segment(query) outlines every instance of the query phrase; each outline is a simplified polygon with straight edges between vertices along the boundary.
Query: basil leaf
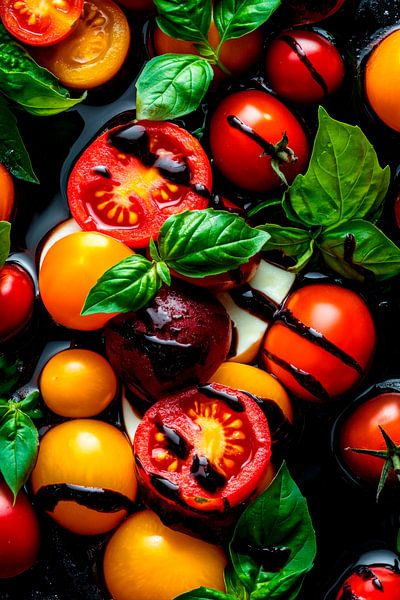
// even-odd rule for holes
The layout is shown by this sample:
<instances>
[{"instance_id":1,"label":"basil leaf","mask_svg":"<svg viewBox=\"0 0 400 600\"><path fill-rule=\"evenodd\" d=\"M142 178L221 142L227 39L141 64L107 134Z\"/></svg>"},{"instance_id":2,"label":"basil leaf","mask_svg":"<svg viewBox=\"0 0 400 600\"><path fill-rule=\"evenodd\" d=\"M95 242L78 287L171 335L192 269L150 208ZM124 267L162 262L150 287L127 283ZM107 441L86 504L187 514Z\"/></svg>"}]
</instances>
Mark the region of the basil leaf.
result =
<instances>
[{"instance_id":1,"label":"basil leaf","mask_svg":"<svg viewBox=\"0 0 400 600\"><path fill-rule=\"evenodd\" d=\"M124 259L114 266L107 270L91 289L87 297L81 315L87 315L101 313L110 313L135 311L147 305L153 298L161 286L161 280L158 274L155 264L137 253Z\"/></svg>"},{"instance_id":2,"label":"basil leaf","mask_svg":"<svg viewBox=\"0 0 400 600\"><path fill-rule=\"evenodd\" d=\"M237 575L250 594L252 600L267 598L271 600L280 600L285 593L293 595L294 589L298 592L303 577L312 567L316 552L315 535L305 499L294 482L284 463L277 475L267 490L246 509L239 519L229 548L233 566ZM266 564L268 560L268 550L270 546L281 548L283 553L287 553L287 561L279 571L269 570ZM242 549L252 548L257 558L253 558ZM265 559L261 565L257 554L261 555L265 554Z\"/></svg>"},{"instance_id":3,"label":"basil leaf","mask_svg":"<svg viewBox=\"0 0 400 600\"><path fill-rule=\"evenodd\" d=\"M373 275L379 282L388 279L400 274L400 249L373 224L360 219L355 219L350 221L323 233L317 242L324 260L329 267L340 274L348 278L362 281Z\"/></svg>"},{"instance_id":4,"label":"basil leaf","mask_svg":"<svg viewBox=\"0 0 400 600\"><path fill-rule=\"evenodd\" d=\"M0 268L3 266L10 253L10 238L11 224L6 221L0 221Z\"/></svg>"},{"instance_id":5,"label":"basil leaf","mask_svg":"<svg viewBox=\"0 0 400 600\"><path fill-rule=\"evenodd\" d=\"M18 402L17 407L21 410L32 419L41 418L45 415L44 414L40 406L40 395L39 391L35 390L30 392L26 397Z\"/></svg>"},{"instance_id":6,"label":"basil leaf","mask_svg":"<svg viewBox=\"0 0 400 600\"><path fill-rule=\"evenodd\" d=\"M0 398L0 420L10 409L10 404L8 400L3 398Z\"/></svg>"},{"instance_id":7,"label":"basil leaf","mask_svg":"<svg viewBox=\"0 0 400 600\"><path fill-rule=\"evenodd\" d=\"M238 600L249 600L249 595L245 587L242 583L234 570L230 564L224 571L224 575L225 585L228 593L230 593Z\"/></svg>"},{"instance_id":8,"label":"basil leaf","mask_svg":"<svg viewBox=\"0 0 400 600\"><path fill-rule=\"evenodd\" d=\"M166 0L154 0L157 9L159 13L156 19L158 25L163 32L176 39L195 42L204 42L208 45L208 34L211 22L212 4L212 0L203 0L200 2L197 0Z\"/></svg>"},{"instance_id":9,"label":"basil leaf","mask_svg":"<svg viewBox=\"0 0 400 600\"><path fill-rule=\"evenodd\" d=\"M236 599L232 596L224 593L210 588L206 588L202 586L192 591L184 593L176 597L174 600L234 600Z\"/></svg>"},{"instance_id":10,"label":"basil leaf","mask_svg":"<svg viewBox=\"0 0 400 600\"><path fill-rule=\"evenodd\" d=\"M10 358L5 354L0 354L0 396L6 396L15 388L18 383L23 367L23 361L19 359L14 360Z\"/></svg>"},{"instance_id":11,"label":"basil leaf","mask_svg":"<svg viewBox=\"0 0 400 600\"><path fill-rule=\"evenodd\" d=\"M4 98L0 94L0 163L4 164L11 173L16 177L23 180L34 183L39 183L38 179L33 171L31 162L29 156L17 127L16 119L9 108L7 103Z\"/></svg>"},{"instance_id":12,"label":"basil leaf","mask_svg":"<svg viewBox=\"0 0 400 600\"><path fill-rule=\"evenodd\" d=\"M170 286L171 284L171 274L169 268L166 263L161 261L156 263L156 269L158 274L160 278L166 285Z\"/></svg>"},{"instance_id":13,"label":"basil leaf","mask_svg":"<svg viewBox=\"0 0 400 600\"><path fill-rule=\"evenodd\" d=\"M266 209L270 208L274 206L281 206L282 204L282 199L274 198L270 198L266 200L259 203L254 206L248 211L247 212L247 216L250 218L256 215L262 211Z\"/></svg>"},{"instance_id":14,"label":"basil leaf","mask_svg":"<svg viewBox=\"0 0 400 600\"><path fill-rule=\"evenodd\" d=\"M191 55L166 54L152 59L146 64L139 77L136 84L137 94L137 119L164 120L173 119L187 114L197 109L208 89L213 77L213 69L207 60L199 56Z\"/></svg>"},{"instance_id":15,"label":"basil leaf","mask_svg":"<svg viewBox=\"0 0 400 600\"><path fill-rule=\"evenodd\" d=\"M221 44L227 40L241 37L255 30L268 20L274 12L281 4L281 0L217 0L214 4L214 20L218 30L221 40Z\"/></svg>"},{"instance_id":16,"label":"basil leaf","mask_svg":"<svg viewBox=\"0 0 400 600\"><path fill-rule=\"evenodd\" d=\"M236 268L245 263L260 250L270 237L267 233L251 227L242 218L235 214L223 211L217 211L213 209L185 211L169 217L160 230L158 241L159 252L162 259L171 268L182 275L198 278L205 276L223 273Z\"/></svg>"},{"instance_id":17,"label":"basil leaf","mask_svg":"<svg viewBox=\"0 0 400 600\"><path fill-rule=\"evenodd\" d=\"M310 226L320 225L331 226L353 218L371 217L377 212L383 201L387 192L390 180L390 167L380 168L375 150L359 127L355 127L332 119L321 106L319 112L319 125L308 170L305 175L298 175L284 197L283 206L289 219Z\"/></svg>"},{"instance_id":18,"label":"basil leaf","mask_svg":"<svg viewBox=\"0 0 400 600\"><path fill-rule=\"evenodd\" d=\"M11 410L3 416L0 422L0 470L7 484L13 493L15 498L27 479L35 463L39 444L37 430L30 417L26 415L13 404L10 404Z\"/></svg>"},{"instance_id":19,"label":"basil leaf","mask_svg":"<svg viewBox=\"0 0 400 600\"><path fill-rule=\"evenodd\" d=\"M263 246L263 251L277 251L281 252L286 256L290 257L296 260L296 264L288 269L297 272L305 266L312 257L314 248L314 240L311 232L303 229L288 227L283 227L279 225L271 224L265 224L257 228L269 233L271 237Z\"/></svg>"}]
</instances>

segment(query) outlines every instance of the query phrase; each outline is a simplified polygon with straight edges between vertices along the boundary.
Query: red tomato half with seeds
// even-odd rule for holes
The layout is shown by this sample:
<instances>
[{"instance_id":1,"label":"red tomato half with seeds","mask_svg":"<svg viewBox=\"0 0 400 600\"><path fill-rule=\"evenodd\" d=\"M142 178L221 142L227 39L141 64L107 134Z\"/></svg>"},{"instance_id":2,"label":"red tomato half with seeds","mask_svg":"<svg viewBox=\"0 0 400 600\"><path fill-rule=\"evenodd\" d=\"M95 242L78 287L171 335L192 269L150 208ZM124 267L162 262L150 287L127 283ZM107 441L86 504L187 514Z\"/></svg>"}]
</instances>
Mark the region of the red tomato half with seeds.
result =
<instances>
[{"instance_id":1,"label":"red tomato half with seeds","mask_svg":"<svg viewBox=\"0 0 400 600\"><path fill-rule=\"evenodd\" d=\"M67 192L71 212L83 230L95 230L114 237L132 247L141 248L148 245L150 238L156 239L161 226L170 215L189 210L207 208L212 182L211 168L208 158L199 143L190 133L174 124L161 122L140 121L133 124L116 127L98 137L81 155L70 175Z\"/></svg>"}]
</instances>

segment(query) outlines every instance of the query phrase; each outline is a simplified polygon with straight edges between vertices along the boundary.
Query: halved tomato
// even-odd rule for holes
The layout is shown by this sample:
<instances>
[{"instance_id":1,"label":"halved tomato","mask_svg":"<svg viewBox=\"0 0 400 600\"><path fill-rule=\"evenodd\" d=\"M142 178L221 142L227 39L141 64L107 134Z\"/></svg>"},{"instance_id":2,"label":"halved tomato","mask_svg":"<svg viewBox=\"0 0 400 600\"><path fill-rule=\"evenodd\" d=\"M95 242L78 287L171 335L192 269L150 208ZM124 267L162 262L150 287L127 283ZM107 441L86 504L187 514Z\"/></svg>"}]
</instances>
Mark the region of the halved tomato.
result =
<instances>
[{"instance_id":1,"label":"halved tomato","mask_svg":"<svg viewBox=\"0 0 400 600\"><path fill-rule=\"evenodd\" d=\"M0 4L0 15L4 25L13 36L27 44L38 46L46 46L54 44L62 40L71 33L82 12L84 0L3 0Z\"/></svg>"},{"instance_id":2,"label":"halved tomato","mask_svg":"<svg viewBox=\"0 0 400 600\"><path fill-rule=\"evenodd\" d=\"M147 246L151 237L156 239L161 226L170 215L188 210L206 208L212 182L211 168L208 158L197 140L188 132L172 123L145 121L140 121L114 128L98 137L83 153L75 165L69 179L67 192L71 212L78 223L84 230L95 230L114 237L132 247L139 248Z\"/></svg>"}]
</instances>

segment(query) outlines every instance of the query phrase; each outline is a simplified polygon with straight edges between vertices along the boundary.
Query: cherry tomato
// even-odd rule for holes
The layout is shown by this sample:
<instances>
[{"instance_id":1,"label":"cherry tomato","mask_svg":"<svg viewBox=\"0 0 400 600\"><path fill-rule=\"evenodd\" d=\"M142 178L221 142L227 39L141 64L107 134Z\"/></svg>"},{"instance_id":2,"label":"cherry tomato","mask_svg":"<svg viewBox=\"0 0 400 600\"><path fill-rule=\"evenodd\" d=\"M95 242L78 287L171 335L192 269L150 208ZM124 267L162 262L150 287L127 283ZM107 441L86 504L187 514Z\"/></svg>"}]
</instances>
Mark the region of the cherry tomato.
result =
<instances>
[{"instance_id":1,"label":"cherry tomato","mask_svg":"<svg viewBox=\"0 0 400 600\"><path fill-rule=\"evenodd\" d=\"M116 127L98 137L82 154L70 175L67 192L71 211L78 224L85 230L96 230L112 236L134 248L147 246L151 237L156 238L160 228L169 216L190 209L199 209L207 207L207 196L212 184L211 168L208 158L197 140L185 130L172 123L140 121L134 124Z\"/></svg>"},{"instance_id":2,"label":"cherry tomato","mask_svg":"<svg viewBox=\"0 0 400 600\"><path fill-rule=\"evenodd\" d=\"M3 0L0 5L0 14L3 24L13 36L25 43L36 46L48 46L59 42L70 35L82 12L83 0Z\"/></svg>"},{"instance_id":3,"label":"cherry tomato","mask_svg":"<svg viewBox=\"0 0 400 600\"><path fill-rule=\"evenodd\" d=\"M306 24L315 23L325 19L335 14L344 4L345 0L283 0L283 4L290 19L296 24Z\"/></svg>"},{"instance_id":4,"label":"cherry tomato","mask_svg":"<svg viewBox=\"0 0 400 600\"><path fill-rule=\"evenodd\" d=\"M154 0L118 0L118 3L128 9L135 11L144 11L148 12L155 10Z\"/></svg>"},{"instance_id":5,"label":"cherry tomato","mask_svg":"<svg viewBox=\"0 0 400 600\"><path fill-rule=\"evenodd\" d=\"M0 579L5 578L14 577L29 569L35 561L39 550L40 536L38 521L34 511L25 493L20 491L14 504L13 495L3 480L0 484Z\"/></svg>"},{"instance_id":6,"label":"cherry tomato","mask_svg":"<svg viewBox=\"0 0 400 600\"><path fill-rule=\"evenodd\" d=\"M23 267L15 263L7 262L0 269L0 341L4 341L21 331L29 321L32 315L35 296L35 291L33 282L30 276Z\"/></svg>"},{"instance_id":7,"label":"cherry tomato","mask_svg":"<svg viewBox=\"0 0 400 600\"><path fill-rule=\"evenodd\" d=\"M128 22L124 13L112 0L85 0L82 16L79 20L75 29L67 39L53 47L35 52L35 57L39 63L48 69L59 79L62 84L71 88L83 89L94 88L102 85L114 77L122 66L127 56L130 44L130 30Z\"/></svg>"},{"instance_id":8,"label":"cherry tomato","mask_svg":"<svg viewBox=\"0 0 400 600\"><path fill-rule=\"evenodd\" d=\"M85 535L92 535L106 532L117 526L125 516L136 495L137 486L134 474L134 464L131 446L125 436L116 428L104 422L87 419L79 419L62 423L51 428L41 439L37 461L31 477L32 487L37 505L47 511L56 522L74 533Z\"/></svg>"},{"instance_id":9,"label":"cherry tomato","mask_svg":"<svg viewBox=\"0 0 400 600\"><path fill-rule=\"evenodd\" d=\"M84 316L80 315L87 295L92 288L105 271L132 254L131 250L123 244L112 238L95 232L76 232L65 237L56 242L48 251L43 261L39 274L39 289L42 300L47 310L55 321L68 328L83 330L94 330L102 327L114 314L99 314Z\"/></svg>"},{"instance_id":10,"label":"cherry tomato","mask_svg":"<svg viewBox=\"0 0 400 600\"><path fill-rule=\"evenodd\" d=\"M266 75L271 86L278 95L294 102L305 104L319 102L339 88L344 78L345 72L343 60L340 54L330 39L314 31L300 30L283 32L272 41L267 50L266 57Z\"/></svg>"},{"instance_id":11,"label":"cherry tomato","mask_svg":"<svg viewBox=\"0 0 400 600\"><path fill-rule=\"evenodd\" d=\"M83 349L69 349L58 353L49 360L41 373L39 386L44 402L56 414L70 418L95 416L103 411L115 397L117 386L117 380L113 370L108 362L98 353Z\"/></svg>"},{"instance_id":12,"label":"cherry tomato","mask_svg":"<svg viewBox=\"0 0 400 600\"><path fill-rule=\"evenodd\" d=\"M400 107L398 101L398 91L397 82L400 76L400 61L398 57L398 50L400 43L400 30L395 30L381 41L372 52L366 63L364 83L366 97L371 107L379 118L388 126L396 131L400 131Z\"/></svg>"},{"instance_id":13,"label":"cherry tomato","mask_svg":"<svg viewBox=\"0 0 400 600\"><path fill-rule=\"evenodd\" d=\"M359 600L397 600L399 596L400 582L400 572L393 567L380 565L373 565L369 566L359 565L354 573L345 581L335 600L350 600L354 599Z\"/></svg>"},{"instance_id":14,"label":"cherry tomato","mask_svg":"<svg viewBox=\"0 0 400 600\"><path fill-rule=\"evenodd\" d=\"M303 128L288 108L272 95L262 91L248 90L235 93L227 97L219 104L212 117L210 127L210 147L216 166L230 182L249 191L264 192L270 191L280 186L280 179L273 170L271 164L272 156L280 163L280 167L289 182L299 173L305 170L308 161L309 147ZM288 146L298 160L294 158L289 150L279 150L276 146L283 138L286 132L288 139Z\"/></svg>"},{"instance_id":15,"label":"cherry tomato","mask_svg":"<svg viewBox=\"0 0 400 600\"><path fill-rule=\"evenodd\" d=\"M14 187L13 180L7 169L0 163L0 221L9 221L11 216L12 211L14 204Z\"/></svg>"},{"instance_id":16,"label":"cherry tomato","mask_svg":"<svg viewBox=\"0 0 400 600\"><path fill-rule=\"evenodd\" d=\"M175 531L163 525L157 515L149 510L145 510L129 517L114 534L107 546L104 558L104 574L107 587L114 600L148 600L152 599L163 600L172 600L181 594L201 586L212 588L224 592L225 588L223 574L227 559L222 549L216 546Z\"/></svg>"},{"instance_id":17,"label":"cherry tomato","mask_svg":"<svg viewBox=\"0 0 400 600\"><path fill-rule=\"evenodd\" d=\"M335 285L325 284L314 284L299 289L290 295L267 332L262 353L262 362L268 371L275 375L289 390L302 399L314 401L327 401L331 398L345 393L360 381L370 364L374 351L376 339L374 323L367 306L359 296L350 290Z\"/></svg>"}]
</instances>

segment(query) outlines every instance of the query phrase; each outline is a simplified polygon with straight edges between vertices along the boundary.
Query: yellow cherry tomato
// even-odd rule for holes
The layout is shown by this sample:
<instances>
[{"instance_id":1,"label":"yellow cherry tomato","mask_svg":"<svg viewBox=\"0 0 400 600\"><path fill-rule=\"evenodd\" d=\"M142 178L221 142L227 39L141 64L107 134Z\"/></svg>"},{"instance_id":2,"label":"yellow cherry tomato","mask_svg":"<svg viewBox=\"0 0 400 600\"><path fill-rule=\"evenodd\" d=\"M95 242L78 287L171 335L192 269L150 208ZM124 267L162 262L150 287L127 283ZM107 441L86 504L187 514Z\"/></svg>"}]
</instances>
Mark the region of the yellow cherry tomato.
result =
<instances>
[{"instance_id":1,"label":"yellow cherry tomato","mask_svg":"<svg viewBox=\"0 0 400 600\"><path fill-rule=\"evenodd\" d=\"M86 297L90 290L105 271L133 253L127 246L111 237L95 232L76 232L65 237L56 242L48 251L43 261L39 274L39 288L42 300L47 310L55 321L68 328L82 330L94 330L102 327L114 314L97 314L85 316L80 316Z\"/></svg>"},{"instance_id":2,"label":"yellow cherry tomato","mask_svg":"<svg viewBox=\"0 0 400 600\"><path fill-rule=\"evenodd\" d=\"M132 448L127 439L118 429L104 422L87 419L80 419L65 422L50 429L41 439L37 461L31 477L32 489L35 494L42 488L56 484L66 484L91 488L99 488L116 492L132 501L136 498L137 485L134 473L134 464ZM112 512L102 512L89 508L72 500L58 500L53 511L48 514L58 523L67 529L77 534L92 535L106 532L116 527L127 514L126 508Z\"/></svg>"},{"instance_id":3,"label":"yellow cherry tomato","mask_svg":"<svg viewBox=\"0 0 400 600\"><path fill-rule=\"evenodd\" d=\"M117 390L117 378L111 366L104 357L93 351L82 349L69 349L60 352L51 358L45 366L41 374L39 385L44 402L55 413L65 417L78 418L95 416L102 412L114 398Z\"/></svg>"},{"instance_id":4,"label":"yellow cherry tomato","mask_svg":"<svg viewBox=\"0 0 400 600\"><path fill-rule=\"evenodd\" d=\"M106 549L104 560L104 573L106 584L114 600L172 600L177 596L200 586L210 587L225 592L223 572L227 562L226 556L221 548L170 529L162 524L158 516L149 510L145 510L128 518L114 534Z\"/></svg>"}]
</instances>

